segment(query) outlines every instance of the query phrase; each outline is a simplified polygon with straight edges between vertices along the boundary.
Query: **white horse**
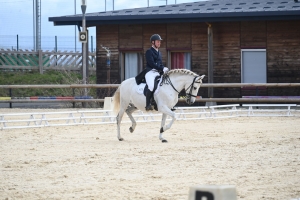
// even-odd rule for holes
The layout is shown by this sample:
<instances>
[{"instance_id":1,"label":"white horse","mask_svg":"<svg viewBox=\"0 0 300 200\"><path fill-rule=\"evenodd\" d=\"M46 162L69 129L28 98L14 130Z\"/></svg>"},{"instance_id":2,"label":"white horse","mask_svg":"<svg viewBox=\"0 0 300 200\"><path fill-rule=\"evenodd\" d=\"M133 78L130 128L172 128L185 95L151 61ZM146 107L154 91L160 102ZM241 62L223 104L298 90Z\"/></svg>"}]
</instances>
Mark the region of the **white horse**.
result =
<instances>
[{"instance_id":1,"label":"white horse","mask_svg":"<svg viewBox=\"0 0 300 200\"><path fill-rule=\"evenodd\" d=\"M199 89L203 79L205 75L200 76L193 72L189 70L183 69L175 69L169 71L163 75L163 79L161 85L158 89L158 91L154 93L154 98L157 104L158 112L162 112L162 118L160 131L159 138L162 142L167 142L167 140L163 138L163 132L167 130L171 127L173 123L176 119L175 114L171 109L177 104L178 100L178 94L181 90L185 89L186 95L186 102L190 105L194 103ZM139 94L137 91L138 86L134 78L130 78L122 82L116 91L113 98L113 102L114 112L118 114L116 118L117 124L117 136L120 141L124 141L120 134L120 126L121 122L124 112L126 112L132 123L132 125L129 129L131 133L134 131L136 126L136 122L132 115L133 112L137 110L145 111L146 98L143 94ZM171 117L172 119L169 124L165 125L167 115Z\"/></svg>"}]
</instances>

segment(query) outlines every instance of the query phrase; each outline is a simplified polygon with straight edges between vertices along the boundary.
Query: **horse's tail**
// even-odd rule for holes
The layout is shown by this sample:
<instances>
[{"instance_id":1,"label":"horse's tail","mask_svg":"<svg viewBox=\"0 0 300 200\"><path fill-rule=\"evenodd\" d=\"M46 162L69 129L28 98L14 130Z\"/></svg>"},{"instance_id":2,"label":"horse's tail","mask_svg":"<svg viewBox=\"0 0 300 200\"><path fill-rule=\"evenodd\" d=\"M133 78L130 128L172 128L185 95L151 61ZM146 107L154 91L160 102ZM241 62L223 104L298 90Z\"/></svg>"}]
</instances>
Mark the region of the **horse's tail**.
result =
<instances>
[{"instance_id":1,"label":"horse's tail","mask_svg":"<svg viewBox=\"0 0 300 200\"><path fill-rule=\"evenodd\" d=\"M115 114L119 114L118 113L120 109L120 85L114 94L113 99L113 110Z\"/></svg>"}]
</instances>

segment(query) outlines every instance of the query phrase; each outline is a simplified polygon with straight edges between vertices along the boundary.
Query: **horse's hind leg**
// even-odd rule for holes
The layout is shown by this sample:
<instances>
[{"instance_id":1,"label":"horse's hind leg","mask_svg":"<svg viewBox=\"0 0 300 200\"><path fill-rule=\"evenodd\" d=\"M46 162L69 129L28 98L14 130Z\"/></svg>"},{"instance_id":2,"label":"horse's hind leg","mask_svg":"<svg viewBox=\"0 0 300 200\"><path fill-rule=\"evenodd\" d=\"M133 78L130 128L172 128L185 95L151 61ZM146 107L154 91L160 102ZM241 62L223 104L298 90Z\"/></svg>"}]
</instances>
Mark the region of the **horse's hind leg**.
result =
<instances>
[{"instance_id":1,"label":"horse's hind leg","mask_svg":"<svg viewBox=\"0 0 300 200\"><path fill-rule=\"evenodd\" d=\"M125 111L123 110L125 109L121 108L116 118L117 124L117 130L118 134L117 132L117 137L119 141L123 141L124 140L121 136L120 133L120 129L121 121Z\"/></svg>"},{"instance_id":2,"label":"horse's hind leg","mask_svg":"<svg viewBox=\"0 0 300 200\"><path fill-rule=\"evenodd\" d=\"M135 130L136 124L136 122L132 115L133 112L137 110L137 108L132 104L130 104L126 110L126 112L132 123L132 125L129 129L129 130L131 133Z\"/></svg>"}]
</instances>

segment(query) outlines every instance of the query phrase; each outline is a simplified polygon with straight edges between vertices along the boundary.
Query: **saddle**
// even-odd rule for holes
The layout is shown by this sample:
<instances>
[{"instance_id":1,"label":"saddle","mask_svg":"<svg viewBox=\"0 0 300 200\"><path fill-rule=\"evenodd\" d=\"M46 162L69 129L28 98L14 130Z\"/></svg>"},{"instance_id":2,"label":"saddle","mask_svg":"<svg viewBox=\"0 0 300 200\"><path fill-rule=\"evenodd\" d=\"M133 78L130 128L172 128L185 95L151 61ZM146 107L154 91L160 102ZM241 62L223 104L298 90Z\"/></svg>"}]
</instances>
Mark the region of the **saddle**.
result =
<instances>
[{"instance_id":1,"label":"saddle","mask_svg":"<svg viewBox=\"0 0 300 200\"><path fill-rule=\"evenodd\" d=\"M148 86L145 79L146 70L145 70L139 74L139 75L135 77L136 83L137 85L144 84L145 84L143 91L144 96L146 97L146 91L148 90ZM160 76L156 76L154 80L154 84L153 95L157 89L159 84L160 83L163 76L163 73L161 73ZM150 100L150 104L153 105L154 109L157 111L158 111L157 104L155 100L154 99L154 94L151 99ZM142 87L141 87L136 91L140 94L142 94ZM174 111L177 109L173 108L170 110Z\"/></svg>"},{"instance_id":2,"label":"saddle","mask_svg":"<svg viewBox=\"0 0 300 200\"><path fill-rule=\"evenodd\" d=\"M135 77L136 83L138 85L140 85L142 83L146 84L144 88L144 89L143 93L146 98L146 91L148 90L148 86L146 82L145 76L147 72L148 72L152 69L145 68L147 69L145 69L139 74ZM154 94L158 87L158 83L159 84L163 74L163 73L164 72L160 73L160 76L156 76L154 80L154 88L152 92L154 93L152 94ZM152 95L152 98L150 100L151 105L153 105L155 110L158 111L157 106L157 104L155 100L154 99L154 95Z\"/></svg>"}]
</instances>

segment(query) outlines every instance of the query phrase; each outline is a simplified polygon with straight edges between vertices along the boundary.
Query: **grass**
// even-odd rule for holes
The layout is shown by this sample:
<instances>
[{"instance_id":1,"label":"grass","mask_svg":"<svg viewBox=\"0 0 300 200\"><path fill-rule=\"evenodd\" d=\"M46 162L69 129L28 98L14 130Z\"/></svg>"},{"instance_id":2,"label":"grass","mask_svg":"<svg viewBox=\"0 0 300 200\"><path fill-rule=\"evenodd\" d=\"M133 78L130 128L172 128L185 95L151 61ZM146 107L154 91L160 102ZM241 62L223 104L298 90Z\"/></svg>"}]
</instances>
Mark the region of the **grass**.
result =
<instances>
[{"instance_id":1,"label":"grass","mask_svg":"<svg viewBox=\"0 0 300 200\"><path fill-rule=\"evenodd\" d=\"M14 72L0 71L0 85L33 85L64 84L68 85L71 84L82 84L82 76L78 72L58 71L50 70L41 74L35 71L25 71L27 72L20 71ZM83 96L83 89L71 89L67 88L57 89L50 88L42 89L37 89L12 89L12 97L19 97L42 96ZM8 89L0 89L0 97L10 96L10 93ZM89 84L96 84L96 75L90 75L89 80ZM88 89L88 95L96 98L96 89Z\"/></svg>"}]
</instances>

